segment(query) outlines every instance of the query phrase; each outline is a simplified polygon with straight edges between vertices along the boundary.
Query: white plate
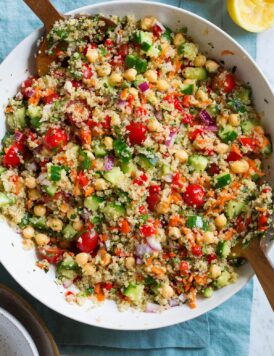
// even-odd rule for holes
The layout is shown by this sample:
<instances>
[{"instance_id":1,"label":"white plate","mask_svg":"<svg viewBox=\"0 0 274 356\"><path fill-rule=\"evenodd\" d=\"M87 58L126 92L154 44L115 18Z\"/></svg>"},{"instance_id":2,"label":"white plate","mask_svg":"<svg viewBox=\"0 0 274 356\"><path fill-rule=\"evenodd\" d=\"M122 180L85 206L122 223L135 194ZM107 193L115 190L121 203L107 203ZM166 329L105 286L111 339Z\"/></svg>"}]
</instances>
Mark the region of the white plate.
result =
<instances>
[{"instance_id":1,"label":"white plate","mask_svg":"<svg viewBox=\"0 0 274 356\"><path fill-rule=\"evenodd\" d=\"M158 328L190 320L216 307L238 292L248 281L252 275L252 271L248 263L239 270L240 277L236 283L215 292L212 298L199 300L197 308L192 310L186 306L175 307L160 314L151 314L130 310L122 313L118 311L114 303L109 301L94 309L87 305L82 307L68 304L64 298L64 290L60 289L54 282L54 270L46 274L35 266L36 257L34 251L22 252L21 238L4 223L0 223L1 237L0 259L5 267L21 286L37 299L54 310L66 316L81 322L105 328L133 330ZM106 15L113 14L121 16L128 14L133 14L138 18L150 15L158 17L161 22L174 29L184 26L187 26L194 41L200 44L200 48L219 60L224 60L227 67L237 66L237 74L252 86L258 112L262 114L264 125L269 133L274 137L274 126L272 122L274 107L273 94L269 84L261 71L247 53L229 36L216 26L194 14L175 7L157 3L134 1L119 1L88 6L74 11L73 13L81 12L95 14L99 12ZM2 104L6 103L9 97L14 95L19 85L28 75L26 68L33 68L33 54L35 50L35 44L41 32L35 31L15 48L2 64L0 68L0 99ZM1 109L0 136L4 135L5 130L4 115ZM229 50L235 55L222 56L222 50ZM213 49L208 43L214 43Z\"/></svg>"},{"instance_id":2,"label":"white plate","mask_svg":"<svg viewBox=\"0 0 274 356\"><path fill-rule=\"evenodd\" d=\"M0 356L39 356L37 349L29 333L20 322L4 309L0 307Z\"/></svg>"}]
</instances>

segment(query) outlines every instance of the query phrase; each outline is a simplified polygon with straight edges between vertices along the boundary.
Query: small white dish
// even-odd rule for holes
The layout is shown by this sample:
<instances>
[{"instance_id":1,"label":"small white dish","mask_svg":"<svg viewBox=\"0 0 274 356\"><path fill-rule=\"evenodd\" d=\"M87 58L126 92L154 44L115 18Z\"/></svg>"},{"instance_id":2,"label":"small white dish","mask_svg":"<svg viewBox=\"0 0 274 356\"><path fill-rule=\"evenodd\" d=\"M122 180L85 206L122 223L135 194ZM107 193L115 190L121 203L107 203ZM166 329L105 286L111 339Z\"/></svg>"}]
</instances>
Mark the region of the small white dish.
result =
<instances>
[{"instance_id":1,"label":"small white dish","mask_svg":"<svg viewBox=\"0 0 274 356\"><path fill-rule=\"evenodd\" d=\"M55 274L52 268L47 274L34 265L37 259L35 251L23 251L21 237L17 234L4 222L0 222L1 238L0 247L0 261L17 282L33 296L50 308L77 321L100 327L124 330L138 330L160 328L193 319L202 314L211 310L224 302L245 286L254 273L247 263L239 269L239 278L235 283L216 291L211 298L198 300L197 309L191 309L186 306L174 307L162 313L146 313L130 309L124 312L119 312L114 302L108 301L101 305L92 307L87 304L81 307L67 303L64 297L66 290L54 283ZM164 24L175 30L187 25L191 36L204 52L210 57L225 61L225 66L229 68L237 66L237 75L250 84L253 91L257 111L261 114L266 131L274 138L273 112L274 108L273 92L266 78L255 62L239 44L223 31L208 21L190 12L168 5L146 1L113 1L91 5L75 10L73 14L80 13L112 15L124 16L130 14L138 18L149 16L155 16ZM14 49L0 66L0 102L3 106L16 92L21 82L29 75L27 69L31 71L34 69L34 55L36 48L35 44L42 32L38 30L29 36ZM268 163L269 167L267 175L269 181L274 182L273 154ZM0 138L5 134L5 119L3 110L0 110Z\"/></svg>"},{"instance_id":2,"label":"small white dish","mask_svg":"<svg viewBox=\"0 0 274 356\"><path fill-rule=\"evenodd\" d=\"M0 356L39 356L37 349L33 340L28 332L24 327L17 319L4 309L0 307Z\"/></svg>"}]
</instances>

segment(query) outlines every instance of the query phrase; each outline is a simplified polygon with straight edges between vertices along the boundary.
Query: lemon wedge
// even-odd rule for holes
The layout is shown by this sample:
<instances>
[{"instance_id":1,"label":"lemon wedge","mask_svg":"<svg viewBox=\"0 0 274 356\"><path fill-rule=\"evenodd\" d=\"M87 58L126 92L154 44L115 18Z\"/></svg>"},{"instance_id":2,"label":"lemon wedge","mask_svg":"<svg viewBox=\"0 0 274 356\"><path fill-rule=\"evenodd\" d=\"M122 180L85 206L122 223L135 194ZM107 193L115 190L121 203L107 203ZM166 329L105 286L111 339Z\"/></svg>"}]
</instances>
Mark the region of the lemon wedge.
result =
<instances>
[{"instance_id":1,"label":"lemon wedge","mask_svg":"<svg viewBox=\"0 0 274 356\"><path fill-rule=\"evenodd\" d=\"M270 28L274 25L274 0L227 0L227 8L230 15L233 21L241 27L248 31L253 32L260 32Z\"/></svg>"}]
</instances>

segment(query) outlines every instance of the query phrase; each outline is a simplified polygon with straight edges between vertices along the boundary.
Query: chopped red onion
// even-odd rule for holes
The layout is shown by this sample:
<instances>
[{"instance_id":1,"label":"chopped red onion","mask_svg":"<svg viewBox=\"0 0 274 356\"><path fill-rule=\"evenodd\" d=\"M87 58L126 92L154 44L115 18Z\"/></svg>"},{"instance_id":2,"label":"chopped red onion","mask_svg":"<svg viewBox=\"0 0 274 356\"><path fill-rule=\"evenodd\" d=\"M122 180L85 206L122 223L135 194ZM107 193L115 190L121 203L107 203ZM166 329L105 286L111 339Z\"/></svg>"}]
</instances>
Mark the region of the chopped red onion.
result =
<instances>
[{"instance_id":1,"label":"chopped red onion","mask_svg":"<svg viewBox=\"0 0 274 356\"><path fill-rule=\"evenodd\" d=\"M186 300L186 298L184 294L180 294L178 298L180 301L184 303Z\"/></svg>"},{"instance_id":2,"label":"chopped red onion","mask_svg":"<svg viewBox=\"0 0 274 356\"><path fill-rule=\"evenodd\" d=\"M151 249L148 245L142 244L138 245L136 247L136 254L138 257L142 257L144 254L151 253L152 250Z\"/></svg>"},{"instance_id":3,"label":"chopped red onion","mask_svg":"<svg viewBox=\"0 0 274 356\"><path fill-rule=\"evenodd\" d=\"M155 116L158 120L162 120L163 119L163 115L161 110L159 111L155 111Z\"/></svg>"},{"instance_id":4,"label":"chopped red onion","mask_svg":"<svg viewBox=\"0 0 274 356\"><path fill-rule=\"evenodd\" d=\"M139 257L137 257L136 260L136 265L140 265L144 263L143 262L141 258Z\"/></svg>"},{"instance_id":5,"label":"chopped red onion","mask_svg":"<svg viewBox=\"0 0 274 356\"><path fill-rule=\"evenodd\" d=\"M160 32L165 32L166 30L164 26L158 21L157 20L154 24L154 26L156 26L162 31Z\"/></svg>"},{"instance_id":6,"label":"chopped red onion","mask_svg":"<svg viewBox=\"0 0 274 356\"><path fill-rule=\"evenodd\" d=\"M161 245L159 241L154 238L156 237L148 237L147 240L147 242L149 246L152 250L159 251L163 250L162 249Z\"/></svg>"},{"instance_id":7,"label":"chopped red onion","mask_svg":"<svg viewBox=\"0 0 274 356\"><path fill-rule=\"evenodd\" d=\"M168 145L168 147L172 146L176 137L177 131L171 131L168 138L165 143L167 147Z\"/></svg>"},{"instance_id":8,"label":"chopped red onion","mask_svg":"<svg viewBox=\"0 0 274 356\"><path fill-rule=\"evenodd\" d=\"M146 306L146 310L144 310L148 313L156 313L160 311L161 309L160 305L153 303L148 302Z\"/></svg>"},{"instance_id":9,"label":"chopped red onion","mask_svg":"<svg viewBox=\"0 0 274 356\"><path fill-rule=\"evenodd\" d=\"M19 142L23 139L24 135L23 133L19 131L15 131L14 135L15 139L15 141Z\"/></svg>"},{"instance_id":10,"label":"chopped red onion","mask_svg":"<svg viewBox=\"0 0 274 356\"><path fill-rule=\"evenodd\" d=\"M149 84L146 82L144 82L138 85L139 89L143 92L147 91L149 88Z\"/></svg>"},{"instance_id":11,"label":"chopped red onion","mask_svg":"<svg viewBox=\"0 0 274 356\"><path fill-rule=\"evenodd\" d=\"M201 119L206 126L214 125L215 123L214 117L213 119L206 110L201 110L199 114L200 119Z\"/></svg>"},{"instance_id":12,"label":"chopped red onion","mask_svg":"<svg viewBox=\"0 0 274 356\"><path fill-rule=\"evenodd\" d=\"M112 170L112 169L114 165L114 157L110 156L108 156L105 158L104 165L105 170L109 171Z\"/></svg>"},{"instance_id":13,"label":"chopped red onion","mask_svg":"<svg viewBox=\"0 0 274 356\"><path fill-rule=\"evenodd\" d=\"M178 306L179 304L179 299L172 299L169 301L169 305L172 307Z\"/></svg>"},{"instance_id":14,"label":"chopped red onion","mask_svg":"<svg viewBox=\"0 0 274 356\"><path fill-rule=\"evenodd\" d=\"M218 131L218 127L216 125L212 124L213 125L206 126L206 128L208 131L217 132Z\"/></svg>"},{"instance_id":15,"label":"chopped red onion","mask_svg":"<svg viewBox=\"0 0 274 356\"><path fill-rule=\"evenodd\" d=\"M127 101L123 100L119 100L118 104L117 105L120 109L124 109L127 104Z\"/></svg>"}]
</instances>

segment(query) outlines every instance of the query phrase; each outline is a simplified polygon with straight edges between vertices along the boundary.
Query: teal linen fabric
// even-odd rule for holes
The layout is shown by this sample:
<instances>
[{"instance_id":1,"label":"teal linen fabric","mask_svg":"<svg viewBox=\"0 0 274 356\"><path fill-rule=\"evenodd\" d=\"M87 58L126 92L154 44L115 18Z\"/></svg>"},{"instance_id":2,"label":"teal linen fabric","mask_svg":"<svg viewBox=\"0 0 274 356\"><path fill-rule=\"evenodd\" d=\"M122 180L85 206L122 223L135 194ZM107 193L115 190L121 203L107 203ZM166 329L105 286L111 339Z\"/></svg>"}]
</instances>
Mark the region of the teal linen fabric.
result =
<instances>
[{"instance_id":1,"label":"teal linen fabric","mask_svg":"<svg viewBox=\"0 0 274 356\"><path fill-rule=\"evenodd\" d=\"M157 330L134 332L127 332L113 331L87 326L68 319L50 310L34 299L20 287L0 265L0 281L11 287L28 300L45 321L57 341L62 352L73 355L98 356L106 356L113 355L126 356L130 355L135 356L176 356L180 355L191 356L229 356L234 354L243 356L248 354L250 317L252 298L252 281L240 292L221 306L210 312L189 322L170 327ZM24 38L36 28L42 25L29 10L22 0L0 0L0 62ZM189 10L210 20L230 34L255 58L256 54L256 35L247 33L235 25L228 16L225 7L225 1L219 0L158 0L162 2ZM56 0L52 2L63 12L96 2L89 0Z\"/></svg>"}]
</instances>

